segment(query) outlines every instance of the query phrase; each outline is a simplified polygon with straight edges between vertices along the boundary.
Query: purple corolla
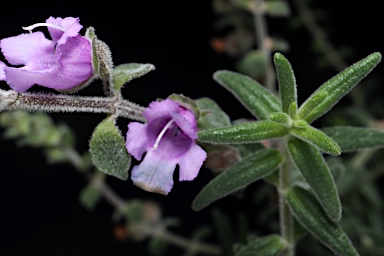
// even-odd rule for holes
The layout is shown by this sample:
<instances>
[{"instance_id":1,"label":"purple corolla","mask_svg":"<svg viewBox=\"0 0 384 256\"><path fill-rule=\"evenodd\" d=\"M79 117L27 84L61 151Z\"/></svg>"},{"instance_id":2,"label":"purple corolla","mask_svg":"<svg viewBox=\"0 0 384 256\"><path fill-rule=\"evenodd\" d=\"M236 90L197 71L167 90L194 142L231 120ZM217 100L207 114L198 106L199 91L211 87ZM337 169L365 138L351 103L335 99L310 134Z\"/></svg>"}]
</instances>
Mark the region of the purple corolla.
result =
<instances>
[{"instance_id":1,"label":"purple corolla","mask_svg":"<svg viewBox=\"0 0 384 256\"><path fill-rule=\"evenodd\" d=\"M79 22L78 18L69 17L65 18L55 18L51 17L46 20L46 23L39 23L23 29L30 30L40 26L47 26L52 40L47 39L42 32L37 32L22 34L13 37L5 38L0 41L0 47L2 52L9 64L17 66L24 65L21 67L12 67L0 62L0 80L5 80L13 90L20 92L24 92L35 84L58 90L66 90L73 89L89 79L93 74L91 57L91 45L88 39L78 34L82 26Z\"/></svg>"},{"instance_id":2,"label":"purple corolla","mask_svg":"<svg viewBox=\"0 0 384 256\"><path fill-rule=\"evenodd\" d=\"M128 152L134 156L137 160L140 160L144 152L147 152L142 163L132 169L131 178L135 185L147 191L168 195L173 185L173 174L177 164L179 165L179 181L193 180L197 175L206 157L206 152L194 142L197 137L197 125L195 116L193 112L181 106L178 102L169 99L159 102L152 102L149 106L143 113L148 122L144 124L133 122L128 125L126 145Z\"/></svg>"}]
</instances>

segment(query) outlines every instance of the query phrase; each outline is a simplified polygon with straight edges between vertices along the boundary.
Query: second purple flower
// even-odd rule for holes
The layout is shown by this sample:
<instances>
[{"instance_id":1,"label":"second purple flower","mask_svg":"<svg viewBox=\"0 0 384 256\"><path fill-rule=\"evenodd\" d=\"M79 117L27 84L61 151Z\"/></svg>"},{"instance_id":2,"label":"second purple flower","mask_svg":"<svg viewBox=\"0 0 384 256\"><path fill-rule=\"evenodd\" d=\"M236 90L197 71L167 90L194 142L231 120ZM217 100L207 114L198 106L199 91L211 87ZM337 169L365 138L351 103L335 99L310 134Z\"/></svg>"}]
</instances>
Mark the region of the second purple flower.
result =
<instances>
[{"instance_id":1,"label":"second purple flower","mask_svg":"<svg viewBox=\"0 0 384 256\"><path fill-rule=\"evenodd\" d=\"M152 102L149 106L143 113L148 122L144 124L133 122L128 125L127 139L126 144L128 152L134 156L139 161L144 153L147 152L142 163L134 167L131 174L131 178L134 184L147 191L168 195L173 185L173 174L177 164L179 167L179 177L180 181L189 180L193 180L197 175L206 157L206 152L194 142L197 137L197 126L196 119L192 111L180 106L178 102L169 99L159 102Z\"/></svg>"}]
</instances>

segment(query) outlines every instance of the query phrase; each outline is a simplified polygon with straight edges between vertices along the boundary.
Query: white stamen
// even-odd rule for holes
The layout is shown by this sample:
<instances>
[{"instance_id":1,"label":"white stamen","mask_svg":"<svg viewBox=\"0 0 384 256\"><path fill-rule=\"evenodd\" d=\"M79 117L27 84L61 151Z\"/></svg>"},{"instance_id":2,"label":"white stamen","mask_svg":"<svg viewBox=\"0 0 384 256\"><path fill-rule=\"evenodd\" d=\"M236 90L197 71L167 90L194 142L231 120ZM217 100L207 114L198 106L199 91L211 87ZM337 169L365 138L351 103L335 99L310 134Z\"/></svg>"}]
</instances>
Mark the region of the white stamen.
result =
<instances>
[{"instance_id":1,"label":"white stamen","mask_svg":"<svg viewBox=\"0 0 384 256\"><path fill-rule=\"evenodd\" d=\"M153 146L152 150L157 150L158 146L159 143L161 139L167 130L171 125L174 121L171 119L165 126L160 133L157 138L154 145Z\"/></svg>"},{"instance_id":2,"label":"white stamen","mask_svg":"<svg viewBox=\"0 0 384 256\"><path fill-rule=\"evenodd\" d=\"M27 30L31 33L33 32L31 31L35 28L42 26L50 27L58 29L64 32L65 32L65 29L64 28L53 24L47 23L36 23L36 24L26 27L21 27L25 30Z\"/></svg>"}]
</instances>

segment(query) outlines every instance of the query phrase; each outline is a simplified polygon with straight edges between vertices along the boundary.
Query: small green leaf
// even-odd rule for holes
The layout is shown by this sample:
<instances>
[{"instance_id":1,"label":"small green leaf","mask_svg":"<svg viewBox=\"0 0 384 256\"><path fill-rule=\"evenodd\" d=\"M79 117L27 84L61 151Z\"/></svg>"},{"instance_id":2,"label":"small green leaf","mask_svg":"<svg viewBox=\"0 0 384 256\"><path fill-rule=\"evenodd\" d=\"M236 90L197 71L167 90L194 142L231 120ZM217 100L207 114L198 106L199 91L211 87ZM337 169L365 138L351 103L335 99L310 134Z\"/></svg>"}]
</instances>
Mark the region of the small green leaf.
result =
<instances>
[{"instance_id":1,"label":"small green leaf","mask_svg":"<svg viewBox=\"0 0 384 256\"><path fill-rule=\"evenodd\" d=\"M314 196L303 188L295 187L289 191L287 197L288 204L296 220L303 226L316 238L336 254L348 256L359 255L346 234L338 224L330 221L320 205Z\"/></svg>"},{"instance_id":2,"label":"small green leaf","mask_svg":"<svg viewBox=\"0 0 384 256\"><path fill-rule=\"evenodd\" d=\"M278 235L270 235L261 238L257 238L246 245L236 252L235 256L277 256L281 254L286 248L288 244L285 239Z\"/></svg>"},{"instance_id":3,"label":"small green leaf","mask_svg":"<svg viewBox=\"0 0 384 256\"><path fill-rule=\"evenodd\" d=\"M343 126L337 126L333 127L329 127L321 129L322 131L338 143L341 148L343 152L351 152L371 148L375 148L384 147L384 131L379 130L370 128L355 127Z\"/></svg>"},{"instance_id":4,"label":"small green leaf","mask_svg":"<svg viewBox=\"0 0 384 256\"><path fill-rule=\"evenodd\" d=\"M92 135L90 142L90 152L92 156L92 160L95 166L101 171L107 174L118 178L123 180L127 180L128 176L128 170L130 166L131 160L130 156L127 151L124 140L114 123L114 119L111 117L107 117L96 127Z\"/></svg>"},{"instance_id":5,"label":"small green leaf","mask_svg":"<svg viewBox=\"0 0 384 256\"><path fill-rule=\"evenodd\" d=\"M101 198L101 194L98 188L91 184L89 184L81 191L79 199L80 203L88 210L92 211L94 209Z\"/></svg>"},{"instance_id":6,"label":"small green leaf","mask_svg":"<svg viewBox=\"0 0 384 256\"><path fill-rule=\"evenodd\" d=\"M198 120L198 126L200 131L208 129L212 129L217 128L229 126L231 125L231 122L229 117L219 106L216 102L209 98L204 97L199 99L195 100L195 102L200 112L200 116Z\"/></svg>"},{"instance_id":7,"label":"small green leaf","mask_svg":"<svg viewBox=\"0 0 384 256\"><path fill-rule=\"evenodd\" d=\"M266 68L266 62L265 58L263 54L260 50L254 50L246 53L244 57L239 61L237 65L237 69L242 73L256 79L262 78L265 74Z\"/></svg>"},{"instance_id":8,"label":"small green leaf","mask_svg":"<svg viewBox=\"0 0 384 256\"><path fill-rule=\"evenodd\" d=\"M243 188L252 183L276 170L283 160L283 157L278 150L272 149L262 149L244 158L219 175L208 183L200 192L196 197L193 202L192 208L196 211L198 211L204 208L213 202L242 188Z\"/></svg>"},{"instance_id":9,"label":"small green leaf","mask_svg":"<svg viewBox=\"0 0 384 256\"><path fill-rule=\"evenodd\" d=\"M310 112L318 106L327 98L328 94L328 92L323 90L318 91L305 101L298 110L296 115L296 119L302 119L306 117Z\"/></svg>"},{"instance_id":10,"label":"small green leaf","mask_svg":"<svg viewBox=\"0 0 384 256\"><path fill-rule=\"evenodd\" d=\"M287 114L282 112L278 112L276 113L271 113L269 117L270 120L277 123L285 125L287 127L291 127L292 125L292 121L291 117Z\"/></svg>"},{"instance_id":11,"label":"small green leaf","mask_svg":"<svg viewBox=\"0 0 384 256\"><path fill-rule=\"evenodd\" d=\"M292 102L289 107L288 112L289 116L293 118L295 118L297 113L298 107L296 102Z\"/></svg>"},{"instance_id":12,"label":"small green leaf","mask_svg":"<svg viewBox=\"0 0 384 256\"><path fill-rule=\"evenodd\" d=\"M223 70L215 72L213 76L215 80L234 95L254 116L262 120L267 120L270 114L274 112L281 112L281 105L277 98L271 93L256 81L248 77L241 74L229 71Z\"/></svg>"},{"instance_id":13,"label":"small green leaf","mask_svg":"<svg viewBox=\"0 0 384 256\"><path fill-rule=\"evenodd\" d=\"M289 17L291 13L289 6L287 3L287 2L280 0L271 0L265 2L266 6L266 13L271 16L274 17Z\"/></svg>"},{"instance_id":14,"label":"small green leaf","mask_svg":"<svg viewBox=\"0 0 384 256\"><path fill-rule=\"evenodd\" d=\"M293 123L293 127L301 129L307 128L309 126L307 122L304 120L298 119L300 120L294 120Z\"/></svg>"},{"instance_id":15,"label":"small green leaf","mask_svg":"<svg viewBox=\"0 0 384 256\"><path fill-rule=\"evenodd\" d=\"M282 106L283 111L288 114L291 104L297 103L296 81L291 64L289 62L281 53L275 53L274 57L274 61L276 69L279 87L279 92L281 100Z\"/></svg>"},{"instance_id":16,"label":"small green leaf","mask_svg":"<svg viewBox=\"0 0 384 256\"><path fill-rule=\"evenodd\" d=\"M341 218L342 208L335 183L332 175L324 159L317 148L301 140L291 138L287 144L290 155L294 163L304 178L311 188L331 220L337 223Z\"/></svg>"},{"instance_id":17,"label":"small green leaf","mask_svg":"<svg viewBox=\"0 0 384 256\"><path fill-rule=\"evenodd\" d=\"M93 27L89 27L86 29L85 36L85 37L89 39L91 43L92 49L92 64L93 70L94 72L98 72L99 67L97 53L96 54L95 42L97 39L95 32L95 30Z\"/></svg>"},{"instance_id":18,"label":"small green leaf","mask_svg":"<svg viewBox=\"0 0 384 256\"><path fill-rule=\"evenodd\" d=\"M326 113L344 96L368 74L372 71L375 66L380 62L381 58L381 53L373 53L360 61L347 68L326 82L315 91L303 104L299 111L301 117L310 123ZM304 115L300 113L302 108L304 109L307 104L313 100L312 98L316 96L319 91L326 91L328 95L321 103L316 106L309 112Z\"/></svg>"},{"instance_id":19,"label":"small green leaf","mask_svg":"<svg viewBox=\"0 0 384 256\"><path fill-rule=\"evenodd\" d=\"M215 129L204 131L198 133L198 140L205 142L216 144L232 144L253 143L258 142L263 140L272 139L283 137L289 133L287 128L284 125L276 123L272 121L257 121L259 122L254 122Z\"/></svg>"},{"instance_id":20,"label":"small green leaf","mask_svg":"<svg viewBox=\"0 0 384 256\"><path fill-rule=\"evenodd\" d=\"M309 143L317 147L321 150L329 154L334 155L340 155L341 153L341 149L337 143L331 138L319 130L311 126L302 126L300 127L293 127L290 129L290 133L296 137Z\"/></svg>"},{"instance_id":21,"label":"small green leaf","mask_svg":"<svg viewBox=\"0 0 384 256\"><path fill-rule=\"evenodd\" d=\"M136 78L138 78L142 76L155 69L154 65L150 64L130 63L126 64L122 64L117 66L113 69L113 81L115 89L118 91L122 88L123 85Z\"/></svg>"}]
</instances>

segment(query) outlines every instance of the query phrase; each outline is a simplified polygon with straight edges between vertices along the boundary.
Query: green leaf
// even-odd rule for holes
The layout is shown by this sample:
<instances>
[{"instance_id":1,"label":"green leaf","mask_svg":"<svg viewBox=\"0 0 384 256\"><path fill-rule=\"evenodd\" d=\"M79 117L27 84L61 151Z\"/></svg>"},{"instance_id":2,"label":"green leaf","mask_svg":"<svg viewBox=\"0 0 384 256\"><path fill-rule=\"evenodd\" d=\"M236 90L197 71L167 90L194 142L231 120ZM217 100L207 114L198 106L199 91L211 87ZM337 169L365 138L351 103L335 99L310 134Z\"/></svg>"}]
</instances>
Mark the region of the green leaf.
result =
<instances>
[{"instance_id":1,"label":"green leaf","mask_svg":"<svg viewBox=\"0 0 384 256\"><path fill-rule=\"evenodd\" d=\"M262 120L267 120L270 114L274 112L281 112L281 105L277 98L271 93L256 81L248 77L241 74L229 71L223 70L215 72L213 76L215 80L234 95L254 116Z\"/></svg>"},{"instance_id":2,"label":"green leaf","mask_svg":"<svg viewBox=\"0 0 384 256\"><path fill-rule=\"evenodd\" d=\"M196 99L195 102L200 112L200 116L198 120L198 126L200 131L202 130L218 128L232 125L229 117L219 106L215 101L209 98L205 97L203 98Z\"/></svg>"},{"instance_id":3,"label":"green leaf","mask_svg":"<svg viewBox=\"0 0 384 256\"><path fill-rule=\"evenodd\" d=\"M198 133L198 140L205 142L216 144L220 144L253 143L258 142L263 140L272 139L283 137L289 133L287 128L283 125L272 121L257 121L259 122L254 122L215 129L204 131Z\"/></svg>"},{"instance_id":4,"label":"green leaf","mask_svg":"<svg viewBox=\"0 0 384 256\"><path fill-rule=\"evenodd\" d=\"M303 141L293 138L288 141L287 145L291 157L294 163L299 170L303 177L312 189L317 198L332 221L337 222L341 219L342 208L335 183L332 175L324 159L317 148Z\"/></svg>"},{"instance_id":5,"label":"green leaf","mask_svg":"<svg viewBox=\"0 0 384 256\"><path fill-rule=\"evenodd\" d=\"M303 188L295 187L289 191L287 197L288 204L296 220L303 226L316 238L336 254L348 256L359 255L346 234L338 224L330 221L320 205L314 196Z\"/></svg>"},{"instance_id":6,"label":"green leaf","mask_svg":"<svg viewBox=\"0 0 384 256\"><path fill-rule=\"evenodd\" d=\"M278 112L276 113L271 113L269 117L270 120L277 123L285 125L287 127L291 127L292 125L292 121L291 117L287 114L282 112Z\"/></svg>"},{"instance_id":7,"label":"green leaf","mask_svg":"<svg viewBox=\"0 0 384 256\"><path fill-rule=\"evenodd\" d=\"M123 64L116 66L113 70L113 81L115 89L118 91L122 88L123 85L136 78L138 78L144 75L153 70L155 70L155 66L151 64L129 63L127 64Z\"/></svg>"},{"instance_id":8,"label":"green leaf","mask_svg":"<svg viewBox=\"0 0 384 256\"><path fill-rule=\"evenodd\" d=\"M283 160L283 157L278 150L272 149L262 149L244 158L219 175L208 183L200 192L193 201L192 207L196 212L204 208L213 202L238 190L262 178L277 169Z\"/></svg>"},{"instance_id":9,"label":"green leaf","mask_svg":"<svg viewBox=\"0 0 384 256\"><path fill-rule=\"evenodd\" d=\"M291 104L297 103L296 81L291 64L289 62L281 53L275 53L274 58L274 63L276 68L277 76L279 87L279 92L281 100L282 106L283 111L288 114Z\"/></svg>"},{"instance_id":10,"label":"green leaf","mask_svg":"<svg viewBox=\"0 0 384 256\"><path fill-rule=\"evenodd\" d=\"M286 249L287 245L287 243L285 239L278 235L271 235L260 238L258 238L250 242L239 250L235 255L236 256L276 256L280 255L281 252Z\"/></svg>"},{"instance_id":11,"label":"green leaf","mask_svg":"<svg viewBox=\"0 0 384 256\"><path fill-rule=\"evenodd\" d=\"M336 126L334 127L329 127L321 129L327 135L337 142L343 152L351 152L371 148L378 148L384 146L384 132L380 130L369 128L356 127L342 126Z\"/></svg>"},{"instance_id":12,"label":"green leaf","mask_svg":"<svg viewBox=\"0 0 384 256\"><path fill-rule=\"evenodd\" d=\"M83 189L80 193L79 201L86 209L91 211L95 208L97 204L100 200L101 198L101 194L99 189L93 185L91 183L84 188Z\"/></svg>"},{"instance_id":13,"label":"green leaf","mask_svg":"<svg viewBox=\"0 0 384 256\"><path fill-rule=\"evenodd\" d=\"M127 180L128 176L128 170L130 166L131 160L130 156L127 151L124 140L114 123L114 119L112 117L108 117L100 123L95 129L92 135L90 142L90 152L92 156L92 160L95 166L101 171L107 174L118 178L123 180Z\"/></svg>"},{"instance_id":14,"label":"green leaf","mask_svg":"<svg viewBox=\"0 0 384 256\"><path fill-rule=\"evenodd\" d=\"M237 66L237 70L238 70L242 73L256 79L262 78L264 76L266 69L266 62L265 58L263 54L260 50L254 50L246 53L244 57L238 62Z\"/></svg>"},{"instance_id":15,"label":"green leaf","mask_svg":"<svg viewBox=\"0 0 384 256\"><path fill-rule=\"evenodd\" d=\"M274 17L289 17L291 13L289 6L287 3L287 2L280 0L271 0L265 2L266 6L266 13L271 16Z\"/></svg>"},{"instance_id":16,"label":"green leaf","mask_svg":"<svg viewBox=\"0 0 384 256\"><path fill-rule=\"evenodd\" d=\"M331 138L319 130L311 126L306 126L308 127L293 127L290 129L290 133L296 137L302 140L315 146L321 150L329 154L334 155L340 155L341 153L341 149L337 143Z\"/></svg>"},{"instance_id":17,"label":"green leaf","mask_svg":"<svg viewBox=\"0 0 384 256\"><path fill-rule=\"evenodd\" d=\"M312 100L312 98L317 97L317 93L324 91L328 93L328 96L319 104L315 107L308 113L301 115L309 124L327 112L344 96L368 74L372 71L375 66L380 62L381 58L381 53L373 53L360 61L347 68L326 82L315 91L303 104L299 110L299 114Z\"/></svg>"}]
</instances>

